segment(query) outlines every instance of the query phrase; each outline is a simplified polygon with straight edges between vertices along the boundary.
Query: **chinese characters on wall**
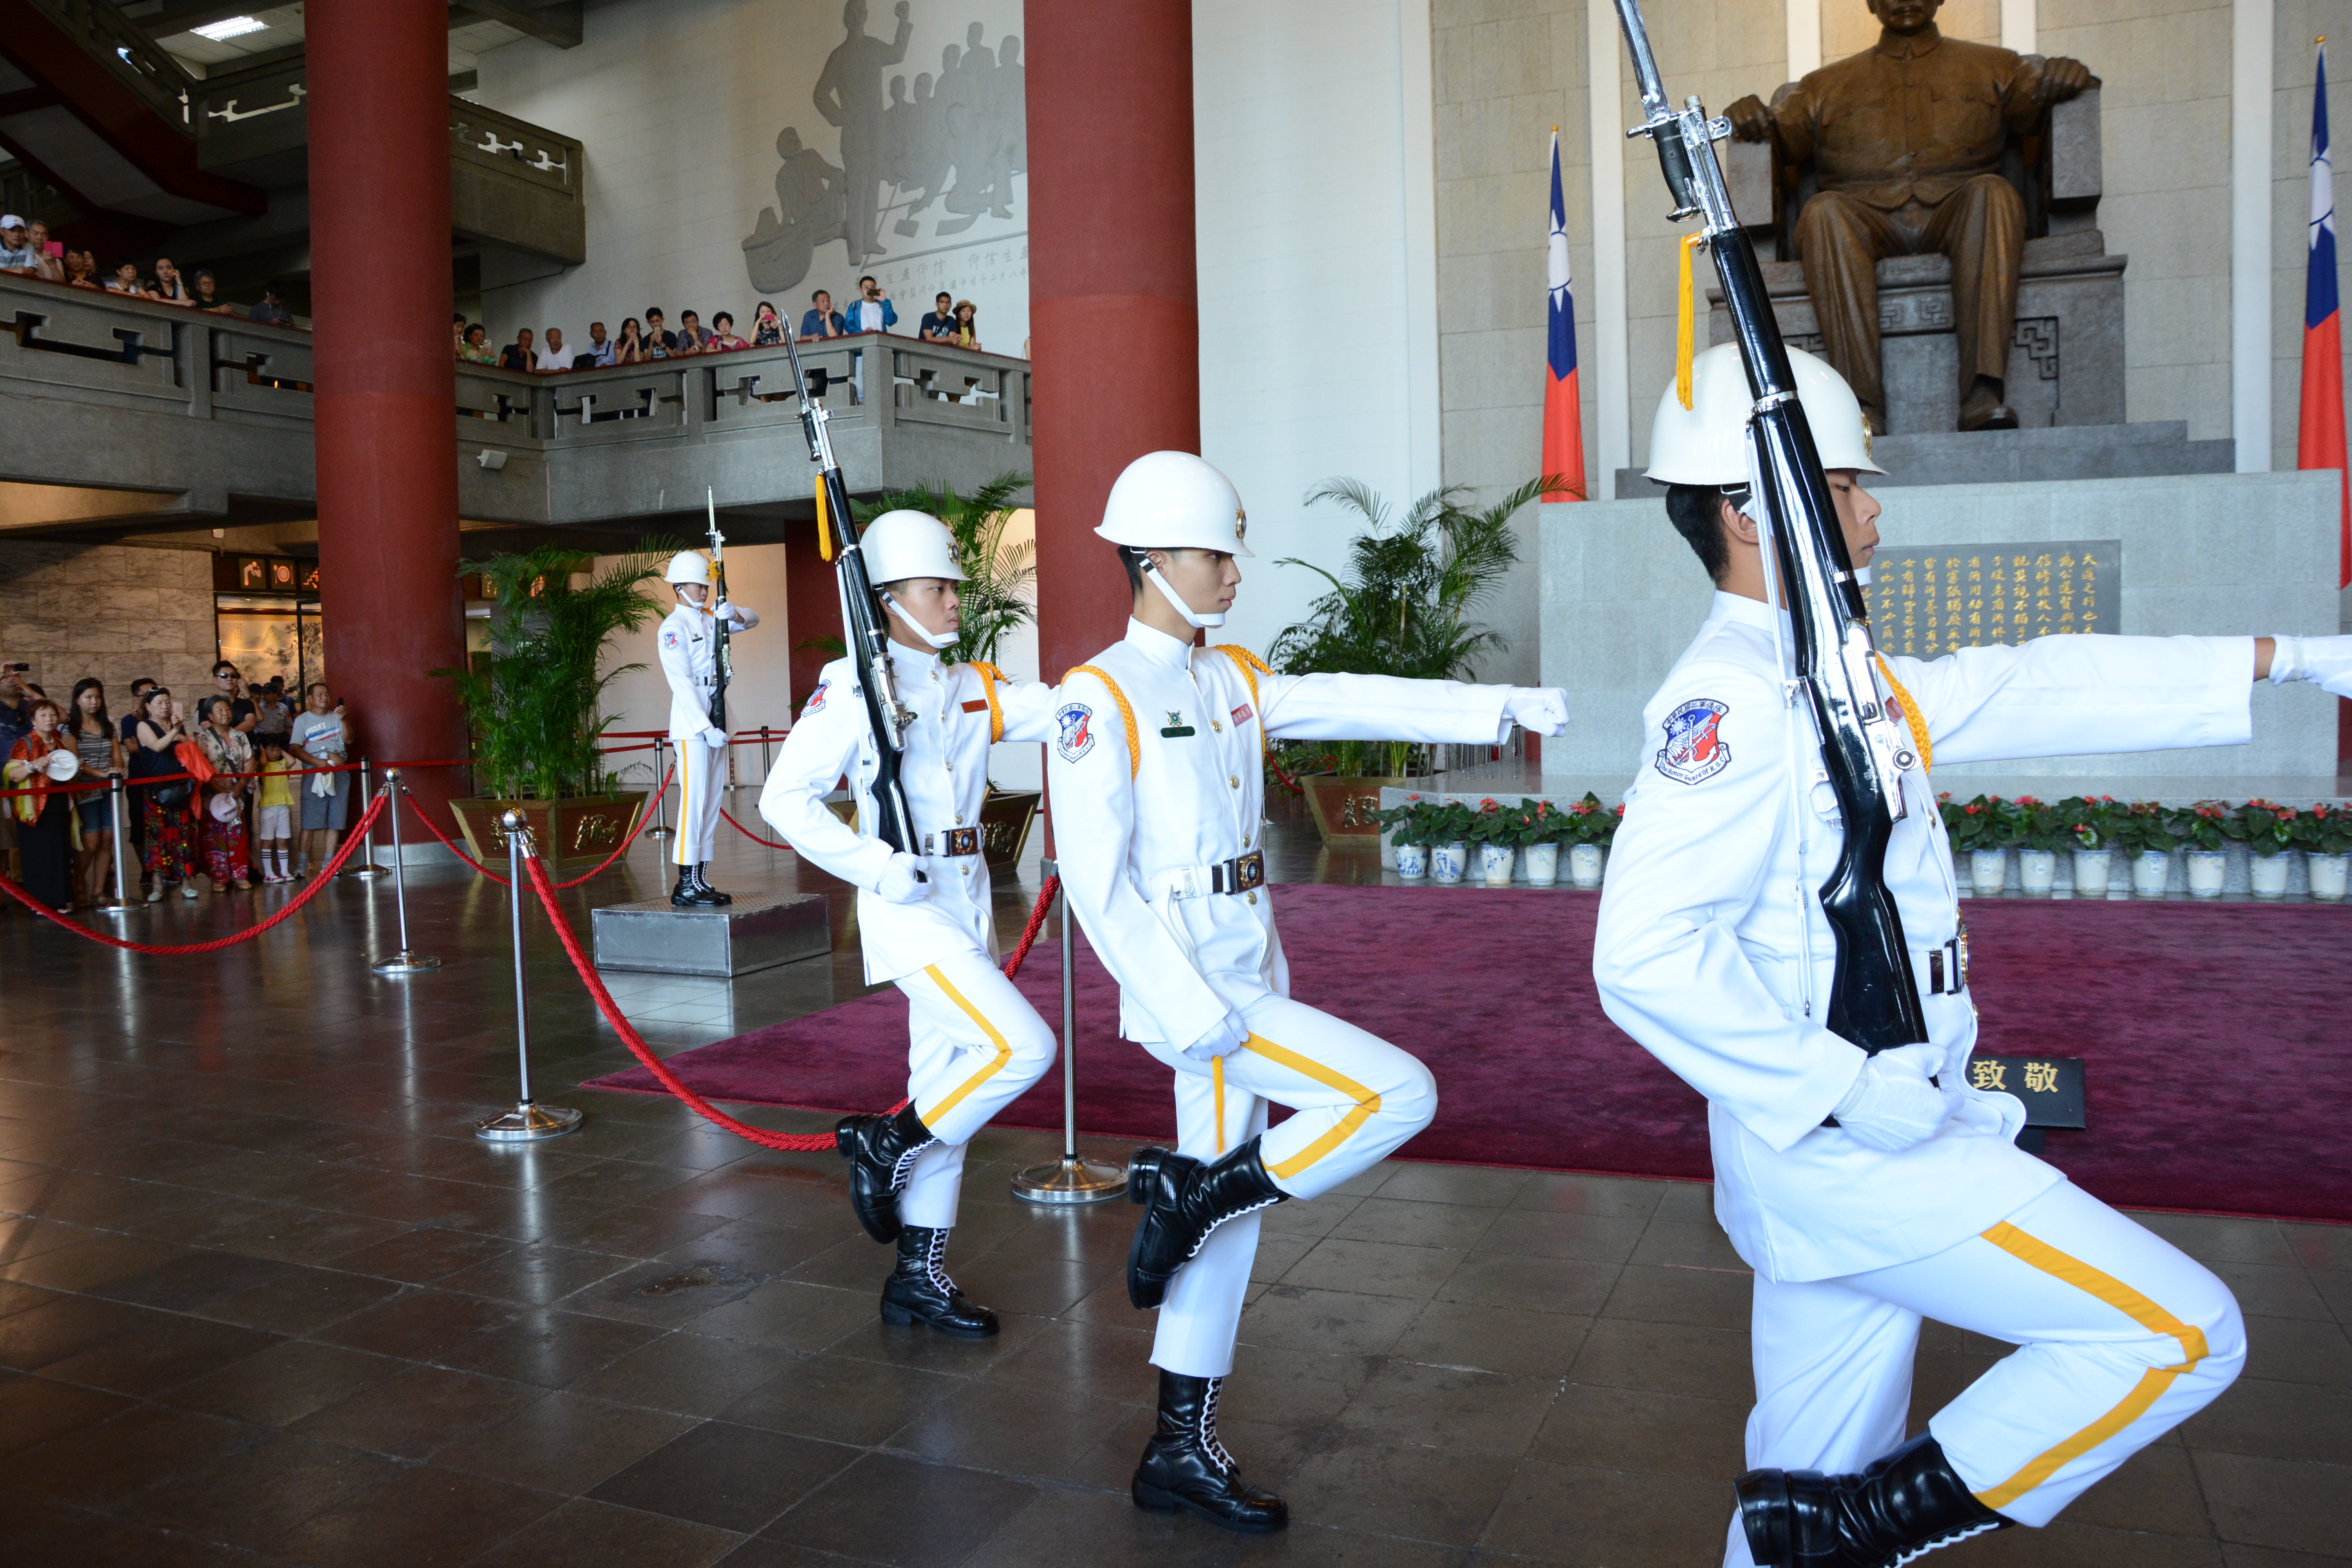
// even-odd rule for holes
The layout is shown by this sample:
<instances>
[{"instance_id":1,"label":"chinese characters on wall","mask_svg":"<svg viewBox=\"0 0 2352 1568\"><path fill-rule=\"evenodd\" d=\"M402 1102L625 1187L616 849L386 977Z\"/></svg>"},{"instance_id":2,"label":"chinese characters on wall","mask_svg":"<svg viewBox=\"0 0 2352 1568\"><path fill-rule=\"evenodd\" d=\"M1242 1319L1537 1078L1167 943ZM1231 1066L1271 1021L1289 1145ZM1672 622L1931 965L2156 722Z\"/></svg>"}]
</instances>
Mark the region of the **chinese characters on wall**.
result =
<instances>
[{"instance_id":1,"label":"chinese characters on wall","mask_svg":"<svg viewBox=\"0 0 2352 1568\"><path fill-rule=\"evenodd\" d=\"M2053 542L1880 549L1873 561L1873 582L1865 591L1876 646L1885 653L1932 658L1962 647L2021 642L2051 634L2113 633L2119 630L2120 540Z\"/></svg>"}]
</instances>

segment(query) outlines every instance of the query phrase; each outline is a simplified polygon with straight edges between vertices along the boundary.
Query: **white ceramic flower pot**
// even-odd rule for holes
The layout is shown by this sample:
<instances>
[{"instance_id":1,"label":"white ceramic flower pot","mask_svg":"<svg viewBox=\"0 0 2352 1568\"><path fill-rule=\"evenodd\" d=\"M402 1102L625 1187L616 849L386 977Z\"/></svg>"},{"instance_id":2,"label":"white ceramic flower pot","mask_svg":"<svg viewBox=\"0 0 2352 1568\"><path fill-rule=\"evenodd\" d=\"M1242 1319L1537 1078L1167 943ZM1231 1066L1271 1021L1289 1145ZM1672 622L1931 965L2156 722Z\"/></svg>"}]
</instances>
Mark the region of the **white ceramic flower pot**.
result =
<instances>
[{"instance_id":1,"label":"white ceramic flower pot","mask_svg":"<svg viewBox=\"0 0 2352 1568\"><path fill-rule=\"evenodd\" d=\"M2107 896L2113 852L2105 849L2077 849L2072 852L2074 897L2104 899Z\"/></svg>"},{"instance_id":2,"label":"white ceramic flower pot","mask_svg":"<svg viewBox=\"0 0 2352 1568\"><path fill-rule=\"evenodd\" d=\"M2056 867L2056 852L2025 848L2019 851L2019 868L2021 889L2027 895L2047 896L2053 889Z\"/></svg>"},{"instance_id":3,"label":"white ceramic flower pot","mask_svg":"<svg viewBox=\"0 0 2352 1568\"><path fill-rule=\"evenodd\" d=\"M1548 887L1556 885L1560 847L1558 843L1544 843L1527 846L1522 856L1527 879L1531 886Z\"/></svg>"},{"instance_id":4,"label":"white ceramic flower pot","mask_svg":"<svg viewBox=\"0 0 2352 1568\"><path fill-rule=\"evenodd\" d=\"M1446 884L1458 884L1464 879L1468 861L1468 846L1464 841L1431 846L1429 853L1431 875L1434 881Z\"/></svg>"},{"instance_id":5,"label":"white ceramic flower pot","mask_svg":"<svg viewBox=\"0 0 2352 1568\"><path fill-rule=\"evenodd\" d=\"M1979 896L1996 896L2005 887L2007 873L2007 849L1975 849L1970 852L1970 879L1973 892Z\"/></svg>"},{"instance_id":6,"label":"white ceramic flower pot","mask_svg":"<svg viewBox=\"0 0 2352 1568\"><path fill-rule=\"evenodd\" d=\"M1599 888L1603 882L1605 865L1605 851L1602 846L1579 843L1570 847L1570 878L1572 886L1584 889Z\"/></svg>"},{"instance_id":7,"label":"white ceramic flower pot","mask_svg":"<svg viewBox=\"0 0 2352 1568\"><path fill-rule=\"evenodd\" d=\"M2252 856L2249 864L2250 888L2252 896L2258 899L2280 899L2285 895L2294 852L2290 850L2268 856Z\"/></svg>"},{"instance_id":8,"label":"white ceramic flower pot","mask_svg":"<svg viewBox=\"0 0 2352 1568\"><path fill-rule=\"evenodd\" d=\"M2132 889L2135 896L2146 898L2161 898L2165 896L2170 870L2170 852L2162 850L2144 850L2135 855L2131 869Z\"/></svg>"},{"instance_id":9,"label":"white ceramic flower pot","mask_svg":"<svg viewBox=\"0 0 2352 1568\"><path fill-rule=\"evenodd\" d=\"M2221 898L2224 887L2228 859L2227 851L2190 849L2185 852L2188 890L2192 897L2209 899Z\"/></svg>"},{"instance_id":10,"label":"white ceramic flower pot","mask_svg":"<svg viewBox=\"0 0 2352 1568\"><path fill-rule=\"evenodd\" d=\"M1427 846L1397 844L1393 846L1395 867L1399 877L1403 879L1422 879L1428 876L1430 857Z\"/></svg>"},{"instance_id":11,"label":"white ceramic flower pot","mask_svg":"<svg viewBox=\"0 0 2352 1568\"><path fill-rule=\"evenodd\" d=\"M1516 847L1482 843L1479 847L1479 863L1482 880L1489 888L1507 887L1511 884L1516 857Z\"/></svg>"},{"instance_id":12,"label":"white ceramic flower pot","mask_svg":"<svg viewBox=\"0 0 2352 1568\"><path fill-rule=\"evenodd\" d=\"M2345 900L2347 894L2347 870L2352 870L2352 854L2325 855L2307 854L2305 861L2310 897L2315 900L2335 902Z\"/></svg>"}]
</instances>

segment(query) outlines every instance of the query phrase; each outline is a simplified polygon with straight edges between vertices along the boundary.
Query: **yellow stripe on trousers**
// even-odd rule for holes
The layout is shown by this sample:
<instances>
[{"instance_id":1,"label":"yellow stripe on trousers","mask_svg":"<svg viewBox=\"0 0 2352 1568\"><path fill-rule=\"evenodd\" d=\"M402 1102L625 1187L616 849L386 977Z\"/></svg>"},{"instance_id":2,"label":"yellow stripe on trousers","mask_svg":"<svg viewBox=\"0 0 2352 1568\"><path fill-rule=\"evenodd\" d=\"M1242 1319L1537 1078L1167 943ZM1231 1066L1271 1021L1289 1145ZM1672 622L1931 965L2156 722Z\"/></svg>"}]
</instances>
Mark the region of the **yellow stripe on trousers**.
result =
<instances>
[{"instance_id":1,"label":"yellow stripe on trousers","mask_svg":"<svg viewBox=\"0 0 2352 1568\"><path fill-rule=\"evenodd\" d=\"M691 810L693 769L688 763L684 747L688 744L700 745L699 740L675 743L679 795L677 826L673 838L673 863L682 867L690 864L686 858L690 837L688 825L694 820Z\"/></svg>"},{"instance_id":2,"label":"yellow stripe on trousers","mask_svg":"<svg viewBox=\"0 0 2352 1568\"><path fill-rule=\"evenodd\" d=\"M1331 1128L1288 1160L1268 1167L1269 1173L1277 1178L1288 1177L1309 1167L1339 1145L1381 1108L1381 1100L1375 1091L1327 1067L1252 1033L1243 1047L1352 1098L1357 1103Z\"/></svg>"},{"instance_id":3,"label":"yellow stripe on trousers","mask_svg":"<svg viewBox=\"0 0 2352 1568\"><path fill-rule=\"evenodd\" d=\"M2069 1461L2097 1447L2140 1417L2179 1375L2192 1371L2210 1352L2201 1330L2184 1322L2128 1285L2002 1221L1984 1233L1982 1237L2026 1263L2097 1298L2150 1331L2172 1336L2179 1342L2185 1358L2180 1365L2147 1370L2121 1402L2093 1423L2032 1459L2007 1480L1976 1496L1982 1504L1996 1510L2033 1489Z\"/></svg>"},{"instance_id":4,"label":"yellow stripe on trousers","mask_svg":"<svg viewBox=\"0 0 2352 1568\"><path fill-rule=\"evenodd\" d=\"M929 1128L1004 1067L1012 1058L1011 1046L991 1022L951 984L935 964L924 971L941 991L978 1026L995 1047L994 1058L929 1111L918 1110L918 1115Z\"/></svg>"}]
</instances>

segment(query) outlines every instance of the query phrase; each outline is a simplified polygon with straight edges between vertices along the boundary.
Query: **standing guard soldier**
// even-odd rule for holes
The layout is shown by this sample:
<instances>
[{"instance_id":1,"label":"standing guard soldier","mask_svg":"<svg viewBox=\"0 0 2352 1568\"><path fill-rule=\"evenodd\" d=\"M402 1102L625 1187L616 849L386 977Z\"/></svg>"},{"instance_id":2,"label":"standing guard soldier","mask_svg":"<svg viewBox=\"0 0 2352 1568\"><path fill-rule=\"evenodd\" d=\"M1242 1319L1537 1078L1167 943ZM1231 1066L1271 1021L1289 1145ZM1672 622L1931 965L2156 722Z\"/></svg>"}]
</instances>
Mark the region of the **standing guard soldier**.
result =
<instances>
[{"instance_id":1,"label":"standing guard soldier","mask_svg":"<svg viewBox=\"0 0 2352 1568\"><path fill-rule=\"evenodd\" d=\"M1436 1106L1433 1080L1420 1060L1384 1040L1288 997L1288 977L1264 881L1263 752L1268 737L1396 739L1499 744L1515 721L1549 735L1566 726L1565 695L1553 690L1349 675L1281 676L1234 644L1195 649L1194 629L1220 626L1239 584L1246 518L1225 476L1192 454L1157 451L1130 463L1112 489L1097 534L1117 545L1135 605L1124 638L1064 678L1048 769L1060 865L1071 907L1121 990L1120 1031L1174 1070L1179 1150L1141 1149L1130 1167L1130 1197L1146 1208L1129 1255L1128 1289L1136 1307L1160 1309L1152 1361L1160 1369L1158 1425L1130 1486L1137 1505L1159 1511L1187 1510L1231 1531L1265 1534L1287 1524L1283 1500L1243 1481L1215 1430L1264 1206L1322 1194L1375 1163L1428 1124ZM1268 1132L1269 1101L1296 1112Z\"/></svg>"},{"instance_id":2,"label":"standing guard soldier","mask_svg":"<svg viewBox=\"0 0 2352 1568\"><path fill-rule=\"evenodd\" d=\"M877 761L854 658L832 660L781 749L761 795L760 812L806 860L858 887L857 921L867 984L895 983L909 1000L908 1103L895 1114L846 1117L836 1130L839 1150L851 1163L851 1205L869 1236L898 1246L896 1268L884 1285L880 1314L892 1325L921 1322L960 1338L997 1334L997 1314L962 1296L943 1267L969 1139L1042 1076L1055 1058L1055 1037L998 966L990 879L980 825L992 742L1048 741L1053 733L1053 689L1010 679L986 662L942 663L941 652L958 640L961 570L948 529L928 514L900 509L876 518L858 542L892 640L888 656L903 706L911 712L899 773L919 841L904 854L840 821L823 802L840 778L850 776L862 823L880 820L871 794Z\"/></svg>"},{"instance_id":3,"label":"standing guard soldier","mask_svg":"<svg viewBox=\"0 0 2352 1568\"><path fill-rule=\"evenodd\" d=\"M1931 763L2244 743L2251 738L2249 680L2302 679L2352 691L2352 638L2058 636L1878 666L1914 744L1897 758L1905 805L1885 856L1885 879L1911 950L1930 1042L1866 1054L1823 1026L1838 950L1817 896L1844 842L1809 709L1782 658L1790 643L1748 505L1743 430L1753 399L1736 345L1698 357L1692 408L1667 388L1653 426L1651 479L1669 482L1668 514L1718 585L1711 613L1644 712L1652 746L1628 795L1599 919L1593 969L1609 1016L1708 1100L1717 1218L1755 1273L1752 1328L1756 1395L1726 1558L1728 1568L1887 1568L1937 1545L2013 1523L2043 1526L2085 1489L2217 1396L2242 1368L2246 1346L2238 1304L2209 1271L2013 1144L2026 1114L2015 1097L1971 1088L1966 1068L1978 1036L1953 862L1927 770ZM1828 365L1790 352L1853 566L1868 564L1880 508L1858 482L1874 464L1856 398ZM1929 1316L2020 1347L1904 1441L1918 1324Z\"/></svg>"},{"instance_id":4,"label":"standing guard soldier","mask_svg":"<svg viewBox=\"0 0 2352 1568\"><path fill-rule=\"evenodd\" d=\"M712 703L717 686L717 642L714 615L709 604L712 574L709 559L698 552L684 551L673 556L665 576L679 601L658 628L660 664L671 688L670 737L675 747L680 791L672 858L679 870L670 900L674 907L730 905L731 897L710 887L705 876L719 820L729 741L726 731L712 722ZM730 599L720 609L730 630L748 630L759 625L759 616Z\"/></svg>"}]
</instances>

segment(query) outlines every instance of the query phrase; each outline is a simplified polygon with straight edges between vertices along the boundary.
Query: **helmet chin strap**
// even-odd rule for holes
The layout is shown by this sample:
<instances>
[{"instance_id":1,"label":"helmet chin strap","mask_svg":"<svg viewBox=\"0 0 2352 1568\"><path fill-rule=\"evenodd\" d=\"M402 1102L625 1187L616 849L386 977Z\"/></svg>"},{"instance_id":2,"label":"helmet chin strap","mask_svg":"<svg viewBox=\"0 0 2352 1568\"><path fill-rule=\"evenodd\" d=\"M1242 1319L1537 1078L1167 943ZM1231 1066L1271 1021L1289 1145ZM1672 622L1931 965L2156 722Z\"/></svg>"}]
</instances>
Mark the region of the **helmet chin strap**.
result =
<instances>
[{"instance_id":1,"label":"helmet chin strap","mask_svg":"<svg viewBox=\"0 0 2352 1568\"><path fill-rule=\"evenodd\" d=\"M1147 559L1141 568L1141 574L1157 590L1167 604L1193 628L1218 628L1223 626L1226 613L1220 611L1204 615L1194 612L1162 577L1156 563Z\"/></svg>"},{"instance_id":2,"label":"helmet chin strap","mask_svg":"<svg viewBox=\"0 0 2352 1568\"><path fill-rule=\"evenodd\" d=\"M924 627L887 592L879 595L886 607L905 626L935 650L944 650L957 640L958 633L936 634Z\"/></svg>"}]
</instances>

